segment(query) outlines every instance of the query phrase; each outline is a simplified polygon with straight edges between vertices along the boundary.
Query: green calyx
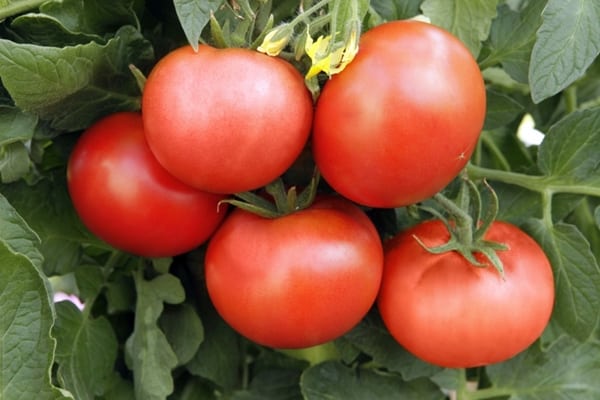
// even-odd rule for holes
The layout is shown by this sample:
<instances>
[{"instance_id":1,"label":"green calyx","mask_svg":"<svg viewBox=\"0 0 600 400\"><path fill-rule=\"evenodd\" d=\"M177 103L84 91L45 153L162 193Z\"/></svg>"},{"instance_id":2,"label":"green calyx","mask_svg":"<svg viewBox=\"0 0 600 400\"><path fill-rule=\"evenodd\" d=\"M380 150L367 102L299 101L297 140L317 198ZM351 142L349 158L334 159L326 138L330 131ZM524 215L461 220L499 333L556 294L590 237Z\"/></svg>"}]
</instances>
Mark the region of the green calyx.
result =
<instances>
[{"instance_id":1,"label":"green calyx","mask_svg":"<svg viewBox=\"0 0 600 400\"><path fill-rule=\"evenodd\" d=\"M222 200L220 203L224 203L229 204L265 218L278 218L309 207L315 199L319 180L319 173L315 170L308 186L299 192L297 188L293 186L287 189L281 177L266 186L265 190L268 196L261 195L250 191L246 192L236 193L234 198ZM270 201L269 197L273 198Z\"/></svg>"},{"instance_id":2,"label":"green calyx","mask_svg":"<svg viewBox=\"0 0 600 400\"><path fill-rule=\"evenodd\" d=\"M488 191L490 198L486 213L482 216L482 197L475 183L464 176L461 182L461 186L456 200L452 200L440 193L436 194L433 198L443 211L441 212L436 208L428 206L420 206L421 209L433 215L444 223L450 234L450 238L447 243L434 247L428 247L415 235L416 240L424 249L433 254L440 254L451 251L456 251L472 264L477 267L486 267L490 264L478 260L476 254L482 254L504 279L504 267L496 252L509 250L505 244L484 239L485 234L497 216L499 204L497 195L487 182L483 181L485 187Z\"/></svg>"}]
</instances>

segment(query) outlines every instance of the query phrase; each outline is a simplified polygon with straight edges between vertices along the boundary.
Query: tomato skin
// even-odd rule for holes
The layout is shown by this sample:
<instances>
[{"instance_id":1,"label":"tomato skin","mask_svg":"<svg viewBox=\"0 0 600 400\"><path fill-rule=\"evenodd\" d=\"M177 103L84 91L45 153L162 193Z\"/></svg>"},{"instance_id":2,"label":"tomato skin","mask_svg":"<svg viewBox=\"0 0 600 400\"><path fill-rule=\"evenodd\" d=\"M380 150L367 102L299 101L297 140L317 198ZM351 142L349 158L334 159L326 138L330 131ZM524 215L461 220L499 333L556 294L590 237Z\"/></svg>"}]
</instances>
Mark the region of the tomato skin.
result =
<instances>
[{"instance_id":1,"label":"tomato skin","mask_svg":"<svg viewBox=\"0 0 600 400\"><path fill-rule=\"evenodd\" d=\"M147 138L151 149L161 164L170 172L184 182L202 190L218 193L233 193L255 189L269 183L286 171L300 154L308 139L312 123L313 107L312 99L299 72L288 62L250 50L237 48L219 49L200 45L198 52L187 46L174 50L159 61L148 76L142 96L142 111Z\"/></svg>"},{"instance_id":2,"label":"tomato skin","mask_svg":"<svg viewBox=\"0 0 600 400\"><path fill-rule=\"evenodd\" d=\"M385 244L385 265L378 305L383 321L393 337L410 352L427 362L444 367L461 368L481 366L503 361L523 351L539 337L550 319L555 295L553 273L546 255L534 240L514 225L495 221L486 235L485 239L505 243L510 249L497 253L504 265L505 281L491 265L483 268L473 266L455 251L434 256L425 250L415 240L414 235L430 247L444 244L450 236L441 221L426 221L402 233Z\"/></svg>"},{"instance_id":3,"label":"tomato skin","mask_svg":"<svg viewBox=\"0 0 600 400\"><path fill-rule=\"evenodd\" d=\"M486 107L486 96L484 82L477 64L466 47L456 38L440 28L419 21L393 21L378 26L362 34L357 56L344 70L326 82L316 104L312 143L315 160L325 180L340 194L360 204L375 207L398 207L415 203L430 197L445 187L463 168L471 156L483 126Z\"/></svg>"},{"instance_id":4,"label":"tomato skin","mask_svg":"<svg viewBox=\"0 0 600 400\"><path fill-rule=\"evenodd\" d=\"M217 205L223 196L198 191L180 182L164 170L152 155L145 140L141 115L133 112L122 112L110 115L96 122L81 135L69 158L67 172L68 189L75 208L81 219L91 232L115 247L139 255L149 257L160 257L171 256L188 251L206 241L226 214L224 207L217 213Z\"/></svg>"},{"instance_id":5,"label":"tomato skin","mask_svg":"<svg viewBox=\"0 0 600 400\"><path fill-rule=\"evenodd\" d=\"M371 308L378 293L383 265L383 249L378 234L368 217L356 206L340 198L325 198L316 201L311 207L277 219L266 219L239 209L234 210L209 242L205 263L205 274L208 293L219 314L236 330L254 342L274 348L303 348L327 342L341 336L355 326Z\"/></svg>"}]
</instances>

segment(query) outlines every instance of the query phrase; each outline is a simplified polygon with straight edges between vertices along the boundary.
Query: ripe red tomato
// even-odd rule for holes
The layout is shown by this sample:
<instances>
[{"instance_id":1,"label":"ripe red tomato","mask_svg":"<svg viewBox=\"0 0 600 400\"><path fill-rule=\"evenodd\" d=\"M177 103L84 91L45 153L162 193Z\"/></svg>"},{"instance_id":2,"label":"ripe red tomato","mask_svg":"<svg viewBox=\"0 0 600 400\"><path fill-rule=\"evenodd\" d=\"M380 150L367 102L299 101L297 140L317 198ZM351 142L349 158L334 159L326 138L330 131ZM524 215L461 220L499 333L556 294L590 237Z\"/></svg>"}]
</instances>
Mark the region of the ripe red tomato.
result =
<instances>
[{"instance_id":1,"label":"ripe red tomato","mask_svg":"<svg viewBox=\"0 0 600 400\"><path fill-rule=\"evenodd\" d=\"M257 343L276 348L303 348L323 343L341 336L357 324L374 304L379 288L383 265L383 249L377 231L366 215L356 206L341 198L324 198L318 200L309 208L275 219L267 219L239 209L231 213L209 242L205 263L205 274L208 293L219 314L238 332Z\"/></svg>"},{"instance_id":2,"label":"ripe red tomato","mask_svg":"<svg viewBox=\"0 0 600 400\"><path fill-rule=\"evenodd\" d=\"M158 62L149 75L143 91L142 112L146 134L151 150L166 169L185 183L205 191L220 193L233 193L254 189L270 183L288 169L302 151L310 133L313 111L312 99L299 72L288 62L250 50L237 48L219 49L201 45L196 53L189 45L170 52Z\"/></svg>"},{"instance_id":3,"label":"ripe red tomato","mask_svg":"<svg viewBox=\"0 0 600 400\"><path fill-rule=\"evenodd\" d=\"M313 149L315 160L325 180L340 194L361 204L376 207L398 207L418 202L430 197L445 187L467 163L474 149L484 122L486 106L486 96L483 78L476 62L466 47L450 33L427 23L414 21L394 21L377 26L362 35L358 53L353 61L341 72L326 82L316 105L313 136Z\"/></svg>"},{"instance_id":4,"label":"ripe red tomato","mask_svg":"<svg viewBox=\"0 0 600 400\"><path fill-rule=\"evenodd\" d=\"M415 236L431 247L445 243L449 237L448 231L440 221L427 221L400 234L385 244L385 265L378 305L383 320L391 335L410 352L427 362L445 367L458 368L481 366L506 360L525 349L539 337L549 321L554 301L554 284L551 266L543 251L535 241L514 225L495 221L485 236L487 240L505 243L509 249L497 253L504 265L505 280L493 266L475 267L455 251L436 255L430 254L417 243Z\"/></svg>"},{"instance_id":5,"label":"ripe red tomato","mask_svg":"<svg viewBox=\"0 0 600 400\"><path fill-rule=\"evenodd\" d=\"M96 235L115 247L135 254L150 257L172 256L192 249L208 239L225 215L225 209L217 210L217 204L224 197L199 191L180 182L164 170L153 156L145 140L141 115L133 112L123 112L110 115L100 120L87 129L79 139L70 156L67 169L68 187L75 209L86 226Z\"/></svg>"}]
</instances>

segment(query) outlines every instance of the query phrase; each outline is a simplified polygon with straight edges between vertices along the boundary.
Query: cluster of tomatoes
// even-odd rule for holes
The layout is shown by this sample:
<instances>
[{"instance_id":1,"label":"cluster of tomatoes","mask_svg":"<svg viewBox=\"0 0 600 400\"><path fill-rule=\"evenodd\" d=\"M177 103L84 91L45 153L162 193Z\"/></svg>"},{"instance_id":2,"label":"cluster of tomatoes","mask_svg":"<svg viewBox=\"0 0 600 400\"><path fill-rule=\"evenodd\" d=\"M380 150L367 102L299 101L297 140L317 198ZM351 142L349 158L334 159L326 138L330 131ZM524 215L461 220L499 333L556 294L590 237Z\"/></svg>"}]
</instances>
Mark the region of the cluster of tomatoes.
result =
<instances>
[{"instance_id":1,"label":"cluster of tomatoes","mask_svg":"<svg viewBox=\"0 0 600 400\"><path fill-rule=\"evenodd\" d=\"M485 87L478 65L460 41L445 31L423 22L395 21L377 26L362 35L358 55L348 66L325 83L315 105L302 76L289 62L246 49L216 49L202 44L196 53L189 45L173 51L160 60L149 75L143 91L141 113L124 112L105 117L85 131L71 154L68 167L69 190L76 210L90 230L115 247L146 257L173 256L208 242L205 263L206 284L211 299L221 316L236 330L257 343L277 348L300 348L331 341L352 329L376 303L389 332L406 348L427 361L444 366L459 367L487 364L508 358L530 345L547 325L554 297L551 267L535 242L511 224L495 223L488 232L489 239L506 243L511 250L498 254L506 266L504 279L492 268L476 268L455 252L431 255L414 239L415 234L429 247L447 242L449 234L441 222L424 222L383 245L376 228L360 206L393 208L420 202L441 190L464 168L476 145L485 115ZM232 194L260 189L285 173L309 144L317 167L337 196L321 195L307 208L271 219L221 203ZM528 304L515 311L512 305Z\"/></svg>"}]
</instances>

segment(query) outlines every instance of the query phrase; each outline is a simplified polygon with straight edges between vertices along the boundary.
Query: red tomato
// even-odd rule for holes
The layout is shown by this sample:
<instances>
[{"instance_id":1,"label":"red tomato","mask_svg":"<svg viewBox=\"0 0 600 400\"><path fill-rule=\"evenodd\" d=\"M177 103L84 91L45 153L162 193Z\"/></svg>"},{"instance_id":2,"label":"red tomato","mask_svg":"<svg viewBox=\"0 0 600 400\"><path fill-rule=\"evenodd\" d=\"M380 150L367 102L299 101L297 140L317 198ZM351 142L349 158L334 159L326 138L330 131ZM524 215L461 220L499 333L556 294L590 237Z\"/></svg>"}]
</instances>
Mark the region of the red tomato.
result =
<instances>
[{"instance_id":1,"label":"red tomato","mask_svg":"<svg viewBox=\"0 0 600 400\"><path fill-rule=\"evenodd\" d=\"M266 185L282 174L300 154L309 136L313 112L312 99L299 72L285 61L250 50L237 48L219 49L201 45L196 53L189 45L170 53L158 62L149 75L143 91L142 110L146 134L151 150L166 169L185 183L209 192L232 193L250 190Z\"/></svg>"},{"instance_id":2,"label":"red tomato","mask_svg":"<svg viewBox=\"0 0 600 400\"><path fill-rule=\"evenodd\" d=\"M525 349L539 337L549 321L554 301L554 284L551 266L543 251L535 241L514 225L495 221L485 236L487 240L505 243L510 249L496 253L504 264L505 280L493 266L475 267L455 251L436 255L430 254L417 243L415 235L431 248L445 243L449 237L448 231L440 221L429 221L417 225L395 237L385 245L385 265L378 305L383 320L391 335L410 352L429 363L452 368L481 366L506 360Z\"/></svg>"},{"instance_id":3,"label":"red tomato","mask_svg":"<svg viewBox=\"0 0 600 400\"><path fill-rule=\"evenodd\" d=\"M188 186L177 180L163 169L153 156L145 141L141 115L137 113L123 112L110 115L93 124L80 138L70 156L67 173L69 191L75 208L85 225L96 235L115 247L135 254L150 257L172 256L192 249L208 239L225 215L224 209L217 213L217 203L224 197L199 191Z\"/></svg>"},{"instance_id":4,"label":"red tomato","mask_svg":"<svg viewBox=\"0 0 600 400\"><path fill-rule=\"evenodd\" d=\"M268 219L237 209L228 217L209 242L205 264L205 275L209 296L220 315L238 332L257 343L276 348L303 348L323 343L341 336L357 324L373 305L379 288L383 265L383 250L378 234L370 220L358 207L340 198L325 198L317 201L309 208L275 219Z\"/></svg>"},{"instance_id":5,"label":"red tomato","mask_svg":"<svg viewBox=\"0 0 600 400\"><path fill-rule=\"evenodd\" d=\"M466 47L450 33L427 23L414 21L395 21L376 26L361 37L358 55L344 70L327 81L316 105L313 138L313 150L316 162L325 180L340 194L361 204L376 207L398 207L418 202L430 197L445 187L467 163L474 149L484 122L486 106L486 96L483 78L476 62Z\"/></svg>"}]
</instances>

